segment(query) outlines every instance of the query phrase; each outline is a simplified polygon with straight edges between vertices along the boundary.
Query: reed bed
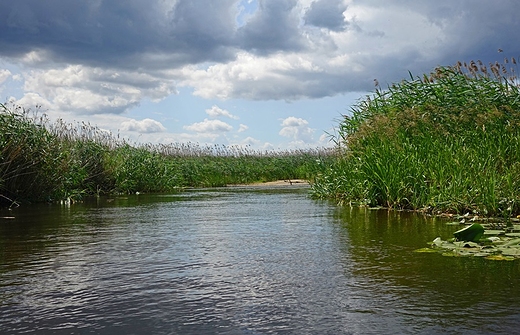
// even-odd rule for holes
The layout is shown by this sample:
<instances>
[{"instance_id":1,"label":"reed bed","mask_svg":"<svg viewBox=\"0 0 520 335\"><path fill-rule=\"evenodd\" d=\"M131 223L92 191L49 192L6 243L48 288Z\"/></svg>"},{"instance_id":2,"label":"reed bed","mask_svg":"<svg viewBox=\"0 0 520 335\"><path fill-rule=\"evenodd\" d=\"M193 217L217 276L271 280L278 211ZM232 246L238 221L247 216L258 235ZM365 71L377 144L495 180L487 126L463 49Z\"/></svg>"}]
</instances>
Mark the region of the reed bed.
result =
<instances>
[{"instance_id":1,"label":"reed bed","mask_svg":"<svg viewBox=\"0 0 520 335\"><path fill-rule=\"evenodd\" d=\"M339 202L403 209L419 210L432 213L470 213L482 216L500 216L509 217L520 214L520 94L517 76L516 59L512 58L500 63L491 63L487 66L479 61L438 68L428 75L409 79L392 85L385 91L378 87L373 95L357 103L339 124L337 146L341 156L332 164L323 166L313 186L312 193L316 198L331 198Z\"/></svg>"},{"instance_id":2,"label":"reed bed","mask_svg":"<svg viewBox=\"0 0 520 335\"><path fill-rule=\"evenodd\" d=\"M208 187L286 179L312 179L318 170L318 166L332 159L333 153L330 149L322 148L303 150L265 151L254 150L248 147L216 145L212 146L193 143L147 144L133 144L87 123L70 124L60 120L52 123L43 115L21 107L0 104L0 205L12 206L21 202L44 201L53 201L66 199L77 200L87 196L117 193L156 192L169 192L188 187Z\"/></svg>"}]
</instances>

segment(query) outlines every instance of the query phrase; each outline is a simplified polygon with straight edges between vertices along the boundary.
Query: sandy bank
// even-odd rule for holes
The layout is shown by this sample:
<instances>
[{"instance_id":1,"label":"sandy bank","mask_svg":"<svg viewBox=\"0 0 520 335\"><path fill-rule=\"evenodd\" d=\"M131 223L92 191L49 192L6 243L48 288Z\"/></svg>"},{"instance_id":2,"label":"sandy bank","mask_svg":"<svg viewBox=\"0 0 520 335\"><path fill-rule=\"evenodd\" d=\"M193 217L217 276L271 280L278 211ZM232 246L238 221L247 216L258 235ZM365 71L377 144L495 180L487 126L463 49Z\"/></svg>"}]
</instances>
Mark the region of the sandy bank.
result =
<instances>
[{"instance_id":1,"label":"sandy bank","mask_svg":"<svg viewBox=\"0 0 520 335\"><path fill-rule=\"evenodd\" d=\"M306 180L298 179L292 179L290 180L280 180L267 182L259 183L246 184L234 185L227 185L230 186L289 186L287 187L296 186L308 186L309 184Z\"/></svg>"}]
</instances>

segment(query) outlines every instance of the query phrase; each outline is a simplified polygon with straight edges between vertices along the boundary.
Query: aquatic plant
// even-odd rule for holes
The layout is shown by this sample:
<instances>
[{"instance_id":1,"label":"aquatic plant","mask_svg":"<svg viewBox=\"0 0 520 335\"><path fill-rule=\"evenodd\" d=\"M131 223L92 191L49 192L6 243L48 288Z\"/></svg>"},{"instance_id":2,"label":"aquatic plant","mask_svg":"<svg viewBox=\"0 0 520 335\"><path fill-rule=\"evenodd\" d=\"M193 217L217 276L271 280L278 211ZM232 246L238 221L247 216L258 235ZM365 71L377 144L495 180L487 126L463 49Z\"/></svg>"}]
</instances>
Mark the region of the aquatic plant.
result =
<instances>
[{"instance_id":1,"label":"aquatic plant","mask_svg":"<svg viewBox=\"0 0 520 335\"><path fill-rule=\"evenodd\" d=\"M29 115L29 111L22 108L17 108L11 111L4 105L0 105L1 110L0 117L0 185L3 195L11 199L27 197L30 193L36 198L42 198L57 191L57 186L54 181L62 174L62 154L59 142L43 125L44 119L37 120Z\"/></svg>"},{"instance_id":2,"label":"aquatic plant","mask_svg":"<svg viewBox=\"0 0 520 335\"><path fill-rule=\"evenodd\" d=\"M510 216L520 212L520 94L516 73L516 59L512 58L503 64L492 63L487 67L481 62L458 63L454 66L440 67L428 75L413 78L389 86L387 90L377 89L375 94L357 103L339 124L337 145L342 157L330 165L323 167L313 186L313 196L321 198L331 198L342 203L352 203L395 208L420 210L433 213L448 212L462 213L471 212L487 215Z\"/></svg>"},{"instance_id":3,"label":"aquatic plant","mask_svg":"<svg viewBox=\"0 0 520 335\"><path fill-rule=\"evenodd\" d=\"M512 260L520 258L520 225L509 222L509 224L502 222L492 222L488 223L474 223L453 233L454 237L446 240L439 237L428 243L429 247L418 249L414 252L425 253L439 253L444 256L455 257L481 257L491 260ZM453 224L449 222L446 224ZM459 224L459 222L454 223Z\"/></svg>"}]
</instances>

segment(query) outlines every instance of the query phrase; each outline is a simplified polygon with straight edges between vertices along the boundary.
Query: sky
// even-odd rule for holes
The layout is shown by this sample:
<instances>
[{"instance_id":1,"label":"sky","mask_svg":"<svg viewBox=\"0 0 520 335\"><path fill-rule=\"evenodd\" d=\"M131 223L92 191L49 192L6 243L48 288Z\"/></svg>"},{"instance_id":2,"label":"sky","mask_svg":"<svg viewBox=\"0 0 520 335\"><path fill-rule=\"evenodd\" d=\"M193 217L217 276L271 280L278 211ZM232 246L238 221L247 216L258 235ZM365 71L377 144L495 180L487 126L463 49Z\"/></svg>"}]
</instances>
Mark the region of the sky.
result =
<instances>
[{"instance_id":1,"label":"sky","mask_svg":"<svg viewBox=\"0 0 520 335\"><path fill-rule=\"evenodd\" d=\"M375 78L383 88L413 75L428 73L438 65L453 65L458 61L481 60L486 63L520 56L519 27L520 1L514 0L138 0L28 0L20 1L0 0L0 101L42 111L54 120L60 118L69 123L87 122L137 143L195 142L200 144L247 145L260 150L296 149L331 145L330 138L343 114L349 114L350 108L375 90Z\"/></svg>"}]
</instances>

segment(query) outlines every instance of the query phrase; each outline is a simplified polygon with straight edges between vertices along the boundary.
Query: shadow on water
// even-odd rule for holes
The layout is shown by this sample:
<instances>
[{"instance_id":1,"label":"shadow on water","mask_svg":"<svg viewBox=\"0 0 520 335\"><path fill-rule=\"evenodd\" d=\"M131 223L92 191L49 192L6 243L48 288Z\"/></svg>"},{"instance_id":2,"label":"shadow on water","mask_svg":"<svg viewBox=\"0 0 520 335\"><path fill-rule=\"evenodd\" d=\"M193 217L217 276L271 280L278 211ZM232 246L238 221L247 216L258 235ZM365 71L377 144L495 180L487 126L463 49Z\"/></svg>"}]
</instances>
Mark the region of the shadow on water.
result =
<instances>
[{"instance_id":1,"label":"shadow on water","mask_svg":"<svg viewBox=\"0 0 520 335\"><path fill-rule=\"evenodd\" d=\"M445 225L443 221L410 213L340 207L308 198L306 188L248 187L190 190L177 194L137 195L98 199L70 206L42 205L10 211L7 216L15 218L0 220L0 333L5 334L292 334L463 334L514 333L520 325L519 261L496 262L479 259L444 257L439 254L422 254L413 252L438 236L447 238L458 228Z\"/></svg>"}]
</instances>

